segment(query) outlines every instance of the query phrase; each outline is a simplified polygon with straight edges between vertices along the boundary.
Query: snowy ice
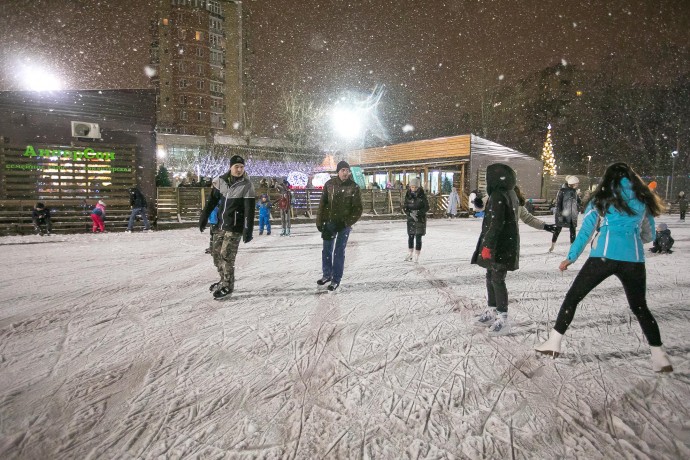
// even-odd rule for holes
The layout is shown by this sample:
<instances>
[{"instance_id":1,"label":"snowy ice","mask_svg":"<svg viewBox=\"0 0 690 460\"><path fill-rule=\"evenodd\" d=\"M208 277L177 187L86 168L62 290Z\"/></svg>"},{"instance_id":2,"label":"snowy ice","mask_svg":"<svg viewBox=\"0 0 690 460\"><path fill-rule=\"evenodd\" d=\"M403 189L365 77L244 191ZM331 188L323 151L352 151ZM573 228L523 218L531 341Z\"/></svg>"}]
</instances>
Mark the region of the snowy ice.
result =
<instances>
[{"instance_id":1,"label":"snowy ice","mask_svg":"<svg viewBox=\"0 0 690 460\"><path fill-rule=\"evenodd\" d=\"M472 321L486 305L483 269L468 264L482 223L474 219L430 220L419 264L404 263L407 239L404 221L363 221L354 226L347 249L345 274L340 289L332 294L319 290L321 240L312 224L293 225L293 237L259 236L238 250L236 292L228 302L213 301L207 287L218 279L209 255L204 254L210 236L195 229L123 234L0 237L4 267L0 275L0 404L2 408L0 458L686 458L690 458L688 295L690 283L690 227L677 222L677 216L664 216L676 241L673 255L648 255L648 299L676 372L661 376L651 370L649 351L617 279L606 280L582 302L564 341L563 356L556 359L535 356L532 347L546 338L568 287L583 264L585 255L563 274L556 269L568 250L567 235L562 234L553 253L547 252L551 234L521 225L521 270L507 274L513 334L492 339Z\"/></svg>"}]
</instances>

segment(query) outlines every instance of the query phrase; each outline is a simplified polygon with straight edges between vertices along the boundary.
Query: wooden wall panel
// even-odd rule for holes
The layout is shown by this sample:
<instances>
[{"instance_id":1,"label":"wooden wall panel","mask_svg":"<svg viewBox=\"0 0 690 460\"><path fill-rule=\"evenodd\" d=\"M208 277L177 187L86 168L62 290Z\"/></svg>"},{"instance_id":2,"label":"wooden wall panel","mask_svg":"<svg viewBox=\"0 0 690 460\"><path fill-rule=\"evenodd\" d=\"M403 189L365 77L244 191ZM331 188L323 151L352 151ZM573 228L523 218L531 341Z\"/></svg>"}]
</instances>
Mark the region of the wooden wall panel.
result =
<instances>
[{"instance_id":1,"label":"wooden wall panel","mask_svg":"<svg viewBox=\"0 0 690 460\"><path fill-rule=\"evenodd\" d=\"M377 165L407 161L418 161L422 162L434 159L463 158L470 158L470 135L457 136L417 141L382 147L353 151L348 154L351 165Z\"/></svg>"}]
</instances>

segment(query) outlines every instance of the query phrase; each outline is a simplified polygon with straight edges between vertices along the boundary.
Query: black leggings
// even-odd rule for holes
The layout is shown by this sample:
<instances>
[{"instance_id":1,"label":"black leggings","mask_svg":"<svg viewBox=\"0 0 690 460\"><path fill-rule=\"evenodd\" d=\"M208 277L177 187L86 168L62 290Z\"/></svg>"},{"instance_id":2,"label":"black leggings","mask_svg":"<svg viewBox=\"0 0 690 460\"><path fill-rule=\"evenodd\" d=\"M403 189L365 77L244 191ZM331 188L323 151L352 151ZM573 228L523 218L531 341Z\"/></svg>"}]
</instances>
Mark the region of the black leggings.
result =
<instances>
[{"instance_id":1,"label":"black leggings","mask_svg":"<svg viewBox=\"0 0 690 460\"><path fill-rule=\"evenodd\" d=\"M569 227L570 233L570 241L571 245L575 240L576 234L576 224L574 223L570 223L568 227ZM556 226L552 236L552 243L556 242L563 227L557 226Z\"/></svg>"},{"instance_id":2,"label":"black leggings","mask_svg":"<svg viewBox=\"0 0 690 460\"><path fill-rule=\"evenodd\" d=\"M495 307L499 313L506 313L508 308L508 294L505 281L507 273L507 270L504 265L494 264L491 268L487 269L486 276L486 282L488 302L488 307Z\"/></svg>"},{"instance_id":3,"label":"black leggings","mask_svg":"<svg viewBox=\"0 0 690 460\"><path fill-rule=\"evenodd\" d=\"M621 281L631 310L638 320L645 336L650 346L662 346L658 325L648 307L646 301L646 269L644 263L626 262L600 258L589 258L585 263L572 284L562 304L554 328L559 333L564 334L572 321L578 304L593 289L608 277L614 275Z\"/></svg>"},{"instance_id":4,"label":"black leggings","mask_svg":"<svg viewBox=\"0 0 690 460\"><path fill-rule=\"evenodd\" d=\"M422 235L408 235L408 248L411 249L413 248L413 244L417 251L420 251L422 247Z\"/></svg>"}]
</instances>

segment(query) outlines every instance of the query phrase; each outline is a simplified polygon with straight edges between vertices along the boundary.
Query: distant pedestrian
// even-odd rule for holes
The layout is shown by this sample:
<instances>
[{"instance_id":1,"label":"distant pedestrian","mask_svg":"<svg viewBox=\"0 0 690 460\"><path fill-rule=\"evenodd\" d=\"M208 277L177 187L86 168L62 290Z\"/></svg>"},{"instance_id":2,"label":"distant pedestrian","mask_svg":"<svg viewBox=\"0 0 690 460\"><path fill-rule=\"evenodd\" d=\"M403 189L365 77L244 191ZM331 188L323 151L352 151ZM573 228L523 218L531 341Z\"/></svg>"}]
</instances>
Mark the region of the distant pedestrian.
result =
<instances>
[{"instance_id":1,"label":"distant pedestrian","mask_svg":"<svg viewBox=\"0 0 690 460\"><path fill-rule=\"evenodd\" d=\"M213 185L207 202L200 216L199 228L202 233L208 222L209 216L215 207L219 205L219 229L215 232L213 240L213 259L221 280L212 284L209 289L213 292L214 300L225 300L233 293L235 284L235 262L240 240L249 243L253 238L253 234L255 210L255 191L250 179L246 173L244 167L245 160L239 155L234 155L230 161L230 172L213 179Z\"/></svg>"},{"instance_id":2,"label":"distant pedestrian","mask_svg":"<svg viewBox=\"0 0 690 460\"><path fill-rule=\"evenodd\" d=\"M621 281L630 309L637 318L651 351L652 367L655 372L672 372L673 368L664 350L658 325L647 305L646 296L646 272L643 243L651 242L655 238L654 217L663 213L664 207L658 196L649 189L635 171L624 162L609 165L604 175L585 211L582 227L565 260L560 263L559 270L564 271L577 260L592 239L589 257L578 273L566 294L548 340L534 348L537 352L557 357L561 350L561 340L572 322L578 305L592 290L613 275Z\"/></svg>"},{"instance_id":3,"label":"distant pedestrian","mask_svg":"<svg viewBox=\"0 0 690 460\"><path fill-rule=\"evenodd\" d=\"M267 235L271 235L271 215L270 211L273 205L268 199L268 194L262 194L260 200L256 205L256 209L259 210L259 235L263 235L264 229L265 227L267 231Z\"/></svg>"},{"instance_id":4,"label":"distant pedestrian","mask_svg":"<svg viewBox=\"0 0 690 460\"><path fill-rule=\"evenodd\" d=\"M447 214L447 218L452 218L456 217L456 215L460 206L460 198L456 188L452 186L451 192L448 197Z\"/></svg>"},{"instance_id":5,"label":"distant pedestrian","mask_svg":"<svg viewBox=\"0 0 690 460\"><path fill-rule=\"evenodd\" d=\"M685 217L688 205L687 200L685 196L685 192L681 191L678 195L678 201L680 216L680 221L683 222L685 221Z\"/></svg>"},{"instance_id":6,"label":"distant pedestrian","mask_svg":"<svg viewBox=\"0 0 690 460\"><path fill-rule=\"evenodd\" d=\"M282 231L280 236L290 236L291 226L291 220L292 194L290 190L288 181L284 179L283 183L278 185L278 189L280 193L280 197L278 201L278 206L280 213Z\"/></svg>"},{"instance_id":7,"label":"distant pedestrian","mask_svg":"<svg viewBox=\"0 0 690 460\"><path fill-rule=\"evenodd\" d=\"M567 227L570 232L570 241L571 245L575 241L577 224L578 217L581 200L578 195L577 191L579 184L579 179L575 176L568 176L565 184L563 184L557 195L556 201L555 218L556 229L552 237L552 243L549 252L553 251L559 235L563 227Z\"/></svg>"},{"instance_id":8,"label":"distant pedestrian","mask_svg":"<svg viewBox=\"0 0 690 460\"><path fill-rule=\"evenodd\" d=\"M51 236L52 228L50 210L45 207L44 203L38 202L32 211L32 221L34 228L35 233L42 236L45 234Z\"/></svg>"},{"instance_id":9,"label":"distant pedestrian","mask_svg":"<svg viewBox=\"0 0 690 460\"><path fill-rule=\"evenodd\" d=\"M417 178L412 178L409 184L409 188L406 193L403 208L407 218L408 248L409 252L404 261L413 261L418 263L422 247L422 238L425 234L426 230L427 217L426 215L429 209L429 203L423 188L421 186L421 181Z\"/></svg>"},{"instance_id":10,"label":"distant pedestrian","mask_svg":"<svg viewBox=\"0 0 690 460\"><path fill-rule=\"evenodd\" d=\"M337 176L330 179L324 185L316 221L316 225L321 234L323 240L322 259L322 277L316 283L321 286L330 282L327 290L334 291L339 287L344 270L345 250L352 227L360 218L363 210L360 189L352 179L350 167L346 161L340 161L337 166Z\"/></svg>"},{"instance_id":11,"label":"distant pedestrian","mask_svg":"<svg viewBox=\"0 0 690 460\"><path fill-rule=\"evenodd\" d=\"M93 223L92 228L92 233L99 233L97 232L105 233L105 222L106 210L105 212L106 204L103 200L99 200L90 215Z\"/></svg>"},{"instance_id":12,"label":"distant pedestrian","mask_svg":"<svg viewBox=\"0 0 690 460\"><path fill-rule=\"evenodd\" d=\"M138 187L133 187L129 189L130 205L132 209L130 216L126 233L131 233L136 219L137 215L141 216L143 223L145 232L149 231L150 229L149 221L147 215L147 202L145 197Z\"/></svg>"}]
</instances>

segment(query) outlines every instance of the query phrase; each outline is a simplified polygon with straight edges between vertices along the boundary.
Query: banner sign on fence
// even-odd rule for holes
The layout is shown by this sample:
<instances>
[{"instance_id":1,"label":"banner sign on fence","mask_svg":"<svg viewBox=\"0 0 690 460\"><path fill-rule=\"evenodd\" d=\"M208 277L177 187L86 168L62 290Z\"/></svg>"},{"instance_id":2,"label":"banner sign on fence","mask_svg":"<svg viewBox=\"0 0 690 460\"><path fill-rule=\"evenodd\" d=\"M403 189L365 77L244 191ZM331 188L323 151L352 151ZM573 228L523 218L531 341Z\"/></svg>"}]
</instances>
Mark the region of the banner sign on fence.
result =
<instances>
[{"instance_id":1,"label":"banner sign on fence","mask_svg":"<svg viewBox=\"0 0 690 460\"><path fill-rule=\"evenodd\" d=\"M355 166L350 168L352 174L352 178L361 189L366 189L366 187L365 178L361 167Z\"/></svg>"}]
</instances>

